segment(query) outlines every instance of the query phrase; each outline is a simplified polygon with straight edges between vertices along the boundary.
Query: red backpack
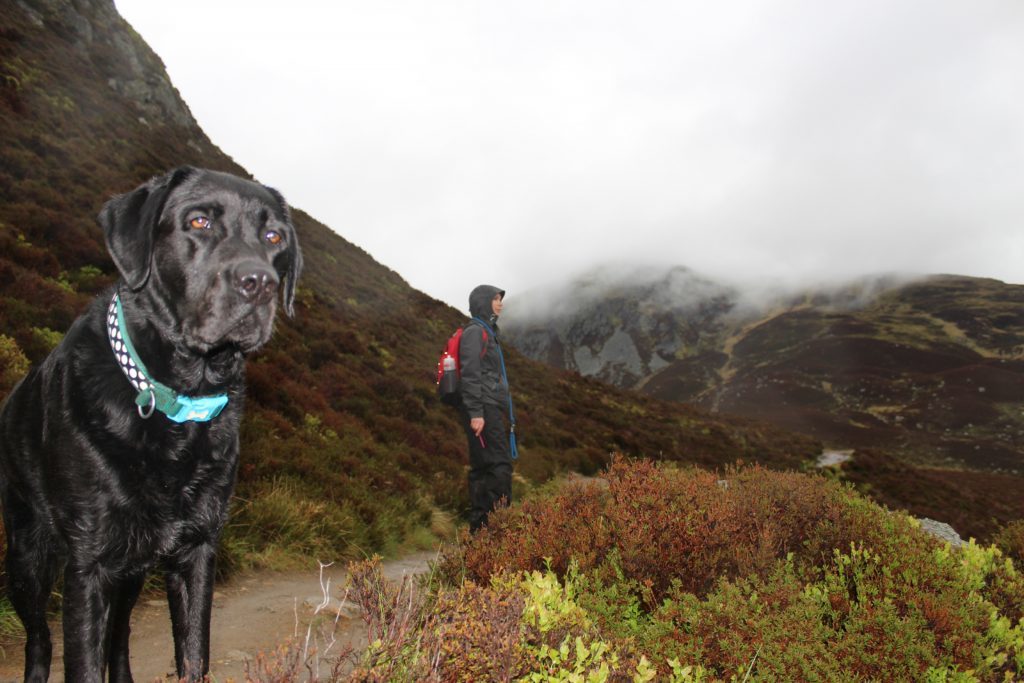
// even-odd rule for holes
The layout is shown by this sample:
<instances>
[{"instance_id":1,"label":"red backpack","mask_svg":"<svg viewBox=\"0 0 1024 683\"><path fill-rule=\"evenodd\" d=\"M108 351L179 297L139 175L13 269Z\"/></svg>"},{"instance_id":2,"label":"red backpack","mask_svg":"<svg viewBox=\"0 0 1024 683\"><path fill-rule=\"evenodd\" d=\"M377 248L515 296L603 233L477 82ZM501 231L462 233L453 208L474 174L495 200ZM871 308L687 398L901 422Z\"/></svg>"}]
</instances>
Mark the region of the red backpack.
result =
<instances>
[{"instance_id":1,"label":"red backpack","mask_svg":"<svg viewBox=\"0 0 1024 683\"><path fill-rule=\"evenodd\" d=\"M436 382L440 399L443 403L453 406L459 406L462 402L460 384L461 368L459 348L461 339L465 326L457 329L448 340L438 360ZM482 331L483 339L483 347L481 351L481 359L486 351L488 337L486 330Z\"/></svg>"}]
</instances>

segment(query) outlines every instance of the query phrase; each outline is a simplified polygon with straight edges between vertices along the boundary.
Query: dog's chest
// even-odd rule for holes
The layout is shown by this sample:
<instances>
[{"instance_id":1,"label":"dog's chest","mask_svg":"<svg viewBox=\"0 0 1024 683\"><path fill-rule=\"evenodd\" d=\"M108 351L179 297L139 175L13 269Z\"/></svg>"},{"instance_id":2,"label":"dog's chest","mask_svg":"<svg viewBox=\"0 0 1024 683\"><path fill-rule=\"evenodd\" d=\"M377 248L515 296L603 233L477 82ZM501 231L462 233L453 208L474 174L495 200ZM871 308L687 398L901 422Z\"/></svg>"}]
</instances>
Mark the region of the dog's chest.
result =
<instances>
[{"instance_id":1,"label":"dog's chest","mask_svg":"<svg viewBox=\"0 0 1024 683\"><path fill-rule=\"evenodd\" d=\"M190 437L167 438L140 442L137 451L129 454L100 479L97 501L103 501L92 524L92 547L98 559L107 566L130 568L151 567L160 561L196 545L214 541L223 523L234 482L237 455L230 444L211 441L209 431L196 429Z\"/></svg>"}]
</instances>

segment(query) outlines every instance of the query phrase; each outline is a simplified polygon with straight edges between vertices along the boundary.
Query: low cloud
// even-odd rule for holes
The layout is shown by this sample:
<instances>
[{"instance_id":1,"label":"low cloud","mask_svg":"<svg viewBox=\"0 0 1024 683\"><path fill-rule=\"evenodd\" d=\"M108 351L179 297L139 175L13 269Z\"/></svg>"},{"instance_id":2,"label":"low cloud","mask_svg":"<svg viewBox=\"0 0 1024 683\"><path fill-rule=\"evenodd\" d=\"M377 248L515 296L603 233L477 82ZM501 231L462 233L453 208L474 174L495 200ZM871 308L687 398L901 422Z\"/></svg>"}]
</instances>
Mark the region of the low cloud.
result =
<instances>
[{"instance_id":1,"label":"low cloud","mask_svg":"<svg viewBox=\"0 0 1024 683\"><path fill-rule=\"evenodd\" d=\"M856 310L872 303L887 292L920 280L922 276L903 274L879 274L846 280L721 279L680 267L664 268L648 265L617 263L594 268L558 284L532 288L509 300L504 315L507 325L518 329L527 328L536 321L546 327L560 320L568 321L586 313L589 307L621 299L662 312L690 315L702 308L711 305L718 311L721 303L731 308L730 317L740 319L757 318L774 309L786 309L806 305L838 311Z\"/></svg>"},{"instance_id":2,"label":"low cloud","mask_svg":"<svg viewBox=\"0 0 1024 683\"><path fill-rule=\"evenodd\" d=\"M142 0L119 0L117 6L157 51L197 119L214 141L261 179L408 279L413 286L464 309L469 289L483 281L499 284L513 297L535 286L555 284L598 264L620 261L688 266L717 278L792 282L837 281L876 272L948 272L1024 282L1024 193L1019 192L1024 170L1024 15L1017 0L823 3L810 0L718 4L656 1L639 5L598 1L489 3L387 1L382 3L254 2L239 13L234 3L182 0L172 13Z\"/></svg>"}]
</instances>

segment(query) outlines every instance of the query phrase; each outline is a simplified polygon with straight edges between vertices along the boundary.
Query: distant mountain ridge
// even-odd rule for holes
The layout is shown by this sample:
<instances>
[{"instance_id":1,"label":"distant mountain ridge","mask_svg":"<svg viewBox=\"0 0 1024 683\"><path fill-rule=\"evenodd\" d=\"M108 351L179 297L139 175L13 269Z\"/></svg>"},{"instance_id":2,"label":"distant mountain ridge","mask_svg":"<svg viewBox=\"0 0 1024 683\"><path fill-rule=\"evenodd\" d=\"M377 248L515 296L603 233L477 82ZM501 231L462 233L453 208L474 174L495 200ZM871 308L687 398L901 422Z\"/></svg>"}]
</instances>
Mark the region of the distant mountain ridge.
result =
<instances>
[{"instance_id":1,"label":"distant mountain ridge","mask_svg":"<svg viewBox=\"0 0 1024 683\"><path fill-rule=\"evenodd\" d=\"M694 403L718 411L762 419L815 436L836 447L875 447L897 452L916 462L1016 472L1024 470L1024 323L1024 287L986 279L952 276L931 276L908 281L894 277L868 278L839 287L755 298L736 287L717 283L681 267L660 273L618 272L606 279L598 272L557 292L537 292L519 309L510 304L506 329L516 348L531 357L661 398ZM544 311L537 301L563 299L567 290L588 292L574 311Z\"/></svg>"},{"instance_id":2,"label":"distant mountain ridge","mask_svg":"<svg viewBox=\"0 0 1024 683\"><path fill-rule=\"evenodd\" d=\"M680 349L703 347L716 335L724 332L728 315L735 309L738 292L729 286L716 283L685 268L677 267L653 278L640 269L596 270L574 281L567 288L549 292L528 292L510 302L505 326L516 347L530 357L626 388L634 387L670 364Z\"/></svg>"}]
</instances>

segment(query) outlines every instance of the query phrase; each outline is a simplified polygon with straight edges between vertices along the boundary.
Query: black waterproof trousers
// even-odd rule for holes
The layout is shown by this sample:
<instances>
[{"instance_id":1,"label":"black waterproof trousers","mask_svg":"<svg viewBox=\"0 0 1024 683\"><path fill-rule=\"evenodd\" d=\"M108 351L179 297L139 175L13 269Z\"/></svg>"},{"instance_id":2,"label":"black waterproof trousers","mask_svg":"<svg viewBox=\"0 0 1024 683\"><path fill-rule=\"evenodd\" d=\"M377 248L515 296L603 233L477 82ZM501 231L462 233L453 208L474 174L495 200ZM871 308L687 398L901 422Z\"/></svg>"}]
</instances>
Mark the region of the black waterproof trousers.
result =
<instances>
[{"instance_id":1,"label":"black waterproof trousers","mask_svg":"<svg viewBox=\"0 0 1024 683\"><path fill-rule=\"evenodd\" d=\"M485 524L489 513L497 507L510 504L512 495L511 487L513 464L510 451L509 436L503 409L486 403L483 407L485 424L480 437L475 436L470 426L470 417L464 406L460 408L460 416L468 441L470 466L469 479L470 517L470 529L473 533Z\"/></svg>"}]
</instances>

